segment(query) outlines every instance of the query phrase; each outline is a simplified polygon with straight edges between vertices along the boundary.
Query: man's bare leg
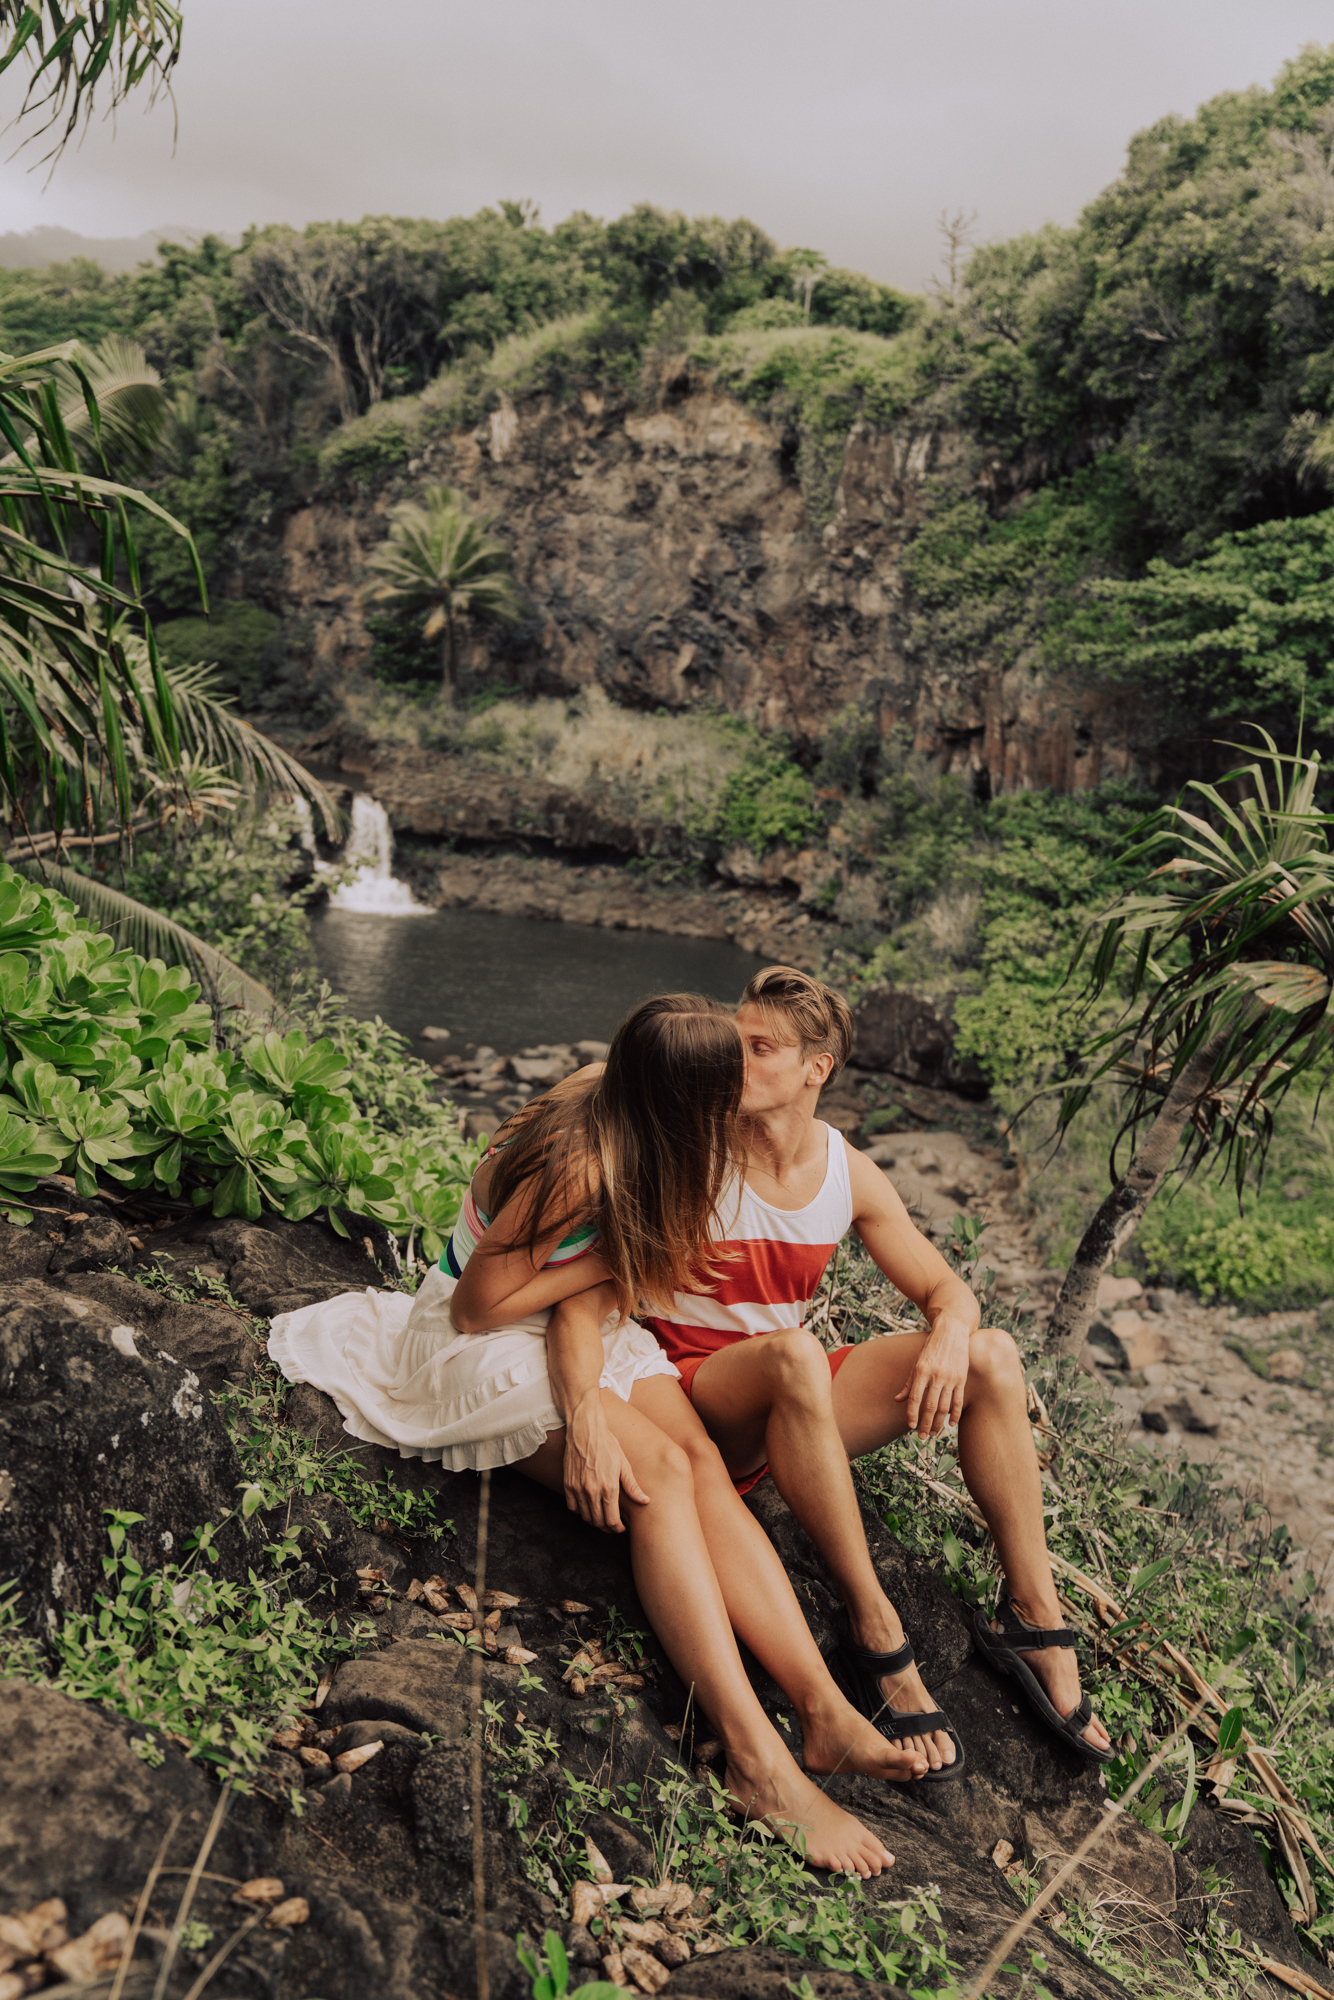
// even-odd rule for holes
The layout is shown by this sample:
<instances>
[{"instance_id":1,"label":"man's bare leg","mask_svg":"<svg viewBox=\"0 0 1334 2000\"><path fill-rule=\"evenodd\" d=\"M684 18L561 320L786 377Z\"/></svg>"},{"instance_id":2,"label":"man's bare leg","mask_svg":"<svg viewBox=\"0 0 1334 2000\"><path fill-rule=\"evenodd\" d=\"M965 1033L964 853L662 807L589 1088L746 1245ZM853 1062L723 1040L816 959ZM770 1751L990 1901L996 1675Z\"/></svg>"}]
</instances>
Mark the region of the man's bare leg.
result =
<instances>
[{"instance_id":1,"label":"man's bare leg","mask_svg":"<svg viewBox=\"0 0 1334 2000\"><path fill-rule=\"evenodd\" d=\"M732 1471L741 1472L768 1459L775 1483L827 1560L847 1605L854 1643L876 1652L892 1651L904 1641L902 1624L879 1584L869 1557L847 1461L902 1435L907 1428L906 1403L895 1400L911 1376L925 1336L882 1337L858 1346L831 1382L827 1357L813 1336L794 1330L739 1342L704 1363L693 1380L694 1402ZM1027 1420L1021 1367L1008 1335L975 1334L960 1437L960 1460L969 1489L991 1525L1016 1607L1032 1624L1061 1624L1043 1532L1040 1479ZM1079 1702L1077 1665L1071 1651L1053 1649L1024 1655L1063 1714ZM914 1667L880 1682L887 1700L900 1709L929 1709L935 1705ZM953 1760L953 1747L942 1731L918 1741L935 1768ZM1106 1732L1095 1719L1084 1734L1105 1748Z\"/></svg>"},{"instance_id":2,"label":"man's bare leg","mask_svg":"<svg viewBox=\"0 0 1334 2000\"><path fill-rule=\"evenodd\" d=\"M607 1419L650 1500L627 1508L635 1582L647 1616L678 1672L718 1728L727 1752L726 1785L741 1808L778 1826L799 1826L804 1831L807 1857L817 1865L872 1877L893 1862L878 1837L831 1801L801 1773L759 1703L745 1673L699 1519L689 1456L646 1416L606 1390L602 1393ZM564 1431L550 1434L539 1451L517 1468L558 1492L563 1491Z\"/></svg>"},{"instance_id":3,"label":"man's bare leg","mask_svg":"<svg viewBox=\"0 0 1334 2000\"><path fill-rule=\"evenodd\" d=\"M1040 1470L1033 1444L1022 1364L1013 1340L1003 1331L984 1329L971 1336L963 1412L958 1427L958 1454L965 1485L987 1522L997 1548L1011 1599L1019 1616L1040 1629L1064 1625L1045 1538ZM907 1403L895 1400L912 1374L923 1338L901 1335L859 1343L841 1367L832 1387L833 1413L849 1456L854 1458L905 1433ZM1076 1654L1069 1647L1025 1651L1023 1658L1043 1684L1058 1713L1068 1716L1078 1704L1081 1694ZM1082 1734L1089 1743L1107 1749L1111 1739L1096 1716Z\"/></svg>"}]
</instances>

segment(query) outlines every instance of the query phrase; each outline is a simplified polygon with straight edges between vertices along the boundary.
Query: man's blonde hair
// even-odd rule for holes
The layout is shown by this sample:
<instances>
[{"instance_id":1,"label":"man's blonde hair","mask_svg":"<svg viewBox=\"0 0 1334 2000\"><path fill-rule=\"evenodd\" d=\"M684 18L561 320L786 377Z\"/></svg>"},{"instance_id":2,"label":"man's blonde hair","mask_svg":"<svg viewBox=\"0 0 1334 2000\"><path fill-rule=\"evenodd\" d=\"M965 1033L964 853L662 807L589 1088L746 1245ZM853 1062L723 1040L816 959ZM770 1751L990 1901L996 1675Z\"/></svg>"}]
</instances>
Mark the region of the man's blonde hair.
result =
<instances>
[{"instance_id":1,"label":"man's blonde hair","mask_svg":"<svg viewBox=\"0 0 1334 2000\"><path fill-rule=\"evenodd\" d=\"M805 973L789 967L777 966L764 968L751 979L742 996L740 1005L754 1005L765 1015L777 1018L799 1042L803 1059L814 1053L829 1053L834 1062L827 1082L832 1082L849 1058L853 1039L853 1021L849 1007L834 990Z\"/></svg>"}]
</instances>

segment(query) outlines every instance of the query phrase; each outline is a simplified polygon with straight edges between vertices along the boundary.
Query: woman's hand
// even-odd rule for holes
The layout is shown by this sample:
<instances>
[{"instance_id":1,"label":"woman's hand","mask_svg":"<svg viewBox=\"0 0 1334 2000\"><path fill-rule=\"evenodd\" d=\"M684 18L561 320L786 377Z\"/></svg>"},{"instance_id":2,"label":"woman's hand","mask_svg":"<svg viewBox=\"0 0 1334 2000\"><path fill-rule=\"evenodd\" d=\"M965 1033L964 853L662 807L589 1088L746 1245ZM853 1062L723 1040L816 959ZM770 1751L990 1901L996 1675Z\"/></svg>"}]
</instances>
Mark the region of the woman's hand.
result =
<instances>
[{"instance_id":1,"label":"woman's hand","mask_svg":"<svg viewBox=\"0 0 1334 2000\"><path fill-rule=\"evenodd\" d=\"M938 1436L949 1423L957 1423L962 1413L969 1365L970 1330L967 1324L942 1313L935 1323L908 1382L894 1400L907 1402L907 1426L924 1438Z\"/></svg>"},{"instance_id":2,"label":"woman's hand","mask_svg":"<svg viewBox=\"0 0 1334 2000\"><path fill-rule=\"evenodd\" d=\"M620 1510L621 1491L634 1505L650 1504L607 1420L598 1387L591 1388L580 1400L568 1419L563 1474L567 1505L588 1524L609 1533L624 1533Z\"/></svg>"}]
</instances>

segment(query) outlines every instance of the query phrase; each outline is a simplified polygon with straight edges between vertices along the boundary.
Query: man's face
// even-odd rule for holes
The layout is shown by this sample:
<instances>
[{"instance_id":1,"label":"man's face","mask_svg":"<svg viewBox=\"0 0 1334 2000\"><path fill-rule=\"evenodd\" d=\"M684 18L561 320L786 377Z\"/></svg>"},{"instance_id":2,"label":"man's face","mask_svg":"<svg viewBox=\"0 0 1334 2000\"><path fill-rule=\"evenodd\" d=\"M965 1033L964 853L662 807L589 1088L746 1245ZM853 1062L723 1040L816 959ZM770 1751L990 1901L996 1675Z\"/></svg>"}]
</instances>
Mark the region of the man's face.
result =
<instances>
[{"instance_id":1,"label":"man's face","mask_svg":"<svg viewBox=\"0 0 1334 2000\"><path fill-rule=\"evenodd\" d=\"M785 1108L808 1100L813 1103L830 1065L828 1056L813 1054L804 1058L797 1038L784 1039L788 1031L781 1015L764 1013L758 1006L747 1004L738 1009L736 1020L745 1051L746 1075L741 1107L743 1115L756 1115Z\"/></svg>"}]
</instances>

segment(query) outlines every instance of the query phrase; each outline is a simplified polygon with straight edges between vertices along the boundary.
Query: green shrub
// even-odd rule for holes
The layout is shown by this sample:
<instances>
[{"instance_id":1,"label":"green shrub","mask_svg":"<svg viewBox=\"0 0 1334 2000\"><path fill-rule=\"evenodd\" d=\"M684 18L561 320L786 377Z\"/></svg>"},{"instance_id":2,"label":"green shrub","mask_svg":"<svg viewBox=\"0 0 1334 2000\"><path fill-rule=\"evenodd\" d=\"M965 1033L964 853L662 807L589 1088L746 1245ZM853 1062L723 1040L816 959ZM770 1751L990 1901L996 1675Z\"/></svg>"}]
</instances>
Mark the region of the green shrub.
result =
<instances>
[{"instance_id":1,"label":"green shrub","mask_svg":"<svg viewBox=\"0 0 1334 2000\"><path fill-rule=\"evenodd\" d=\"M182 617L159 623L155 628L159 645L166 659L181 666L205 662L216 668L222 688L242 698L252 695L282 657L282 621L258 605L231 599L215 600L210 617Z\"/></svg>"},{"instance_id":2,"label":"green shrub","mask_svg":"<svg viewBox=\"0 0 1334 2000\"><path fill-rule=\"evenodd\" d=\"M236 1048L214 1040L212 1019L184 971L123 951L76 916L70 903L0 867L0 1099L0 1204L12 1221L32 1220L22 1199L41 1172L70 1171L85 1198L94 1198L100 1173L129 1188L160 1188L213 1211L256 1218L264 1204L295 1221L321 1210L337 1233L348 1235L345 1215L371 1215L437 1259L457 1213L478 1149L462 1141L446 1106L426 1104L426 1067L405 1057L402 1039L380 1029L374 1062L387 1073L370 1079L359 1103L344 1048L357 1046L356 1027L312 1040L302 1028L254 1034L238 1023L229 1031Z\"/></svg>"},{"instance_id":3,"label":"green shrub","mask_svg":"<svg viewBox=\"0 0 1334 2000\"><path fill-rule=\"evenodd\" d=\"M728 845L743 841L759 856L778 843L798 848L814 837L820 822L814 786L803 770L781 751L761 741L752 745L741 765L726 778L717 806L690 827L692 832Z\"/></svg>"},{"instance_id":4,"label":"green shrub","mask_svg":"<svg viewBox=\"0 0 1334 2000\"><path fill-rule=\"evenodd\" d=\"M182 827L140 840L126 864L107 863L98 872L137 900L165 914L238 963L275 993L286 992L296 978L313 973L315 963L305 905L317 887L300 843L309 823L293 806L257 807L253 802L231 815L220 829ZM292 881L305 870L306 884Z\"/></svg>"}]
</instances>

